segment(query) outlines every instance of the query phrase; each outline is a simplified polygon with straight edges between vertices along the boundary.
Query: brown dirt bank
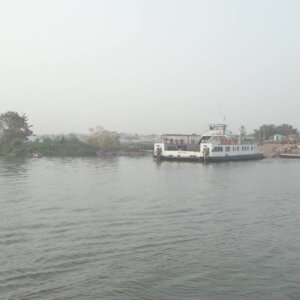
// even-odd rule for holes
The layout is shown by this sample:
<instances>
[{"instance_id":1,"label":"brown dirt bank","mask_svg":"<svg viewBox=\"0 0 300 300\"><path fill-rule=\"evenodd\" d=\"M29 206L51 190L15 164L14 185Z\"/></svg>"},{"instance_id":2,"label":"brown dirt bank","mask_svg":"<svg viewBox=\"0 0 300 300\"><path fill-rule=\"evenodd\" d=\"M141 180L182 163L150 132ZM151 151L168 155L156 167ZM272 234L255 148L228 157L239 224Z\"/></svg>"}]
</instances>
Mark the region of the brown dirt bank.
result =
<instances>
[{"instance_id":1,"label":"brown dirt bank","mask_svg":"<svg viewBox=\"0 0 300 300\"><path fill-rule=\"evenodd\" d=\"M298 154L299 152L299 148L295 145L283 144L267 143L269 144L265 144L259 145L259 147L263 152L266 158L276 157L277 156L281 153L293 153Z\"/></svg>"}]
</instances>

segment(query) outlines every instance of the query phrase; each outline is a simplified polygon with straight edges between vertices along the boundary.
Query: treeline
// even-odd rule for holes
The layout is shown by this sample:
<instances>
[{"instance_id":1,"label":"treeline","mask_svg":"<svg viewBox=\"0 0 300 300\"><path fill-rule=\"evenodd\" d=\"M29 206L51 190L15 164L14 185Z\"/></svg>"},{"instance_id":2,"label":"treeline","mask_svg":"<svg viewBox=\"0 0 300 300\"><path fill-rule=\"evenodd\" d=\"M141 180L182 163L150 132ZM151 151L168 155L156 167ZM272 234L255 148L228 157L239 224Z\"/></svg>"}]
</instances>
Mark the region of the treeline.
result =
<instances>
[{"instance_id":1,"label":"treeline","mask_svg":"<svg viewBox=\"0 0 300 300\"><path fill-rule=\"evenodd\" d=\"M294 128L292 125L288 124L275 125L273 124L262 124L258 129L254 130L254 135L256 140L258 141L269 140L276 135L281 135L285 137L292 136L297 136L298 138L299 134L298 129Z\"/></svg>"},{"instance_id":2,"label":"treeline","mask_svg":"<svg viewBox=\"0 0 300 300\"><path fill-rule=\"evenodd\" d=\"M4 113L0 114L0 155L13 156L61 156L94 156L105 153L115 154L120 153L122 154L127 153L127 154L152 150L154 144L150 143L139 143L135 142L129 143L120 143L120 135L116 132L106 130L101 127L93 128L89 130L89 134L83 135L70 134L64 135L47 135L37 137L33 135L32 125L29 125L26 114L21 115L13 111L9 111Z\"/></svg>"},{"instance_id":3,"label":"treeline","mask_svg":"<svg viewBox=\"0 0 300 300\"><path fill-rule=\"evenodd\" d=\"M98 149L92 145L90 145L81 140L71 133L70 135L60 135L49 137L45 136L40 138L33 141L24 141L15 147L14 146L11 148L9 153L16 156L24 156L39 155L51 157L52 156L70 156L74 157L79 156L93 156L97 155Z\"/></svg>"},{"instance_id":4,"label":"treeline","mask_svg":"<svg viewBox=\"0 0 300 300\"><path fill-rule=\"evenodd\" d=\"M13 111L9 111L0 115L0 154L4 155L19 156L28 156L38 154L45 156L95 156L100 152L114 152L121 148L118 134L99 127L90 130L90 134L80 137L74 134L50 136L42 136L38 138L30 138L33 133L31 129L33 126L28 124L28 119L25 114L21 115Z\"/></svg>"}]
</instances>

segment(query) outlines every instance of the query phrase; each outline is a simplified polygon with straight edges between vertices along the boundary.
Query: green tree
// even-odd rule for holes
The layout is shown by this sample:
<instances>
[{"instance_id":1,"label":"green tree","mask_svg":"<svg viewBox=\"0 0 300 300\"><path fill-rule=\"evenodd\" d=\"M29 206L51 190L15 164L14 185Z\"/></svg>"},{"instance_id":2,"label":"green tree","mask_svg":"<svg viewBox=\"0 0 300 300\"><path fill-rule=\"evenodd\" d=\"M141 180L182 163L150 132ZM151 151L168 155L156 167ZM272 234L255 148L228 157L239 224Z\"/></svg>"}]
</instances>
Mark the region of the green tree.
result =
<instances>
[{"instance_id":1,"label":"green tree","mask_svg":"<svg viewBox=\"0 0 300 300\"><path fill-rule=\"evenodd\" d=\"M298 130L291 125L287 124L283 124L276 127L277 134L281 134L285 136L292 134L293 135L298 135Z\"/></svg>"},{"instance_id":2,"label":"green tree","mask_svg":"<svg viewBox=\"0 0 300 300\"><path fill-rule=\"evenodd\" d=\"M119 135L115 132L112 132L104 129L100 127L95 128L97 129L90 129L90 134L87 139L87 143L103 151L113 151L119 149L120 147Z\"/></svg>"},{"instance_id":3,"label":"green tree","mask_svg":"<svg viewBox=\"0 0 300 300\"><path fill-rule=\"evenodd\" d=\"M273 124L264 124L259 127L259 129L254 130L254 133L256 140L262 141L263 140L268 140L273 136L276 134L281 134L285 136L289 135L290 134L298 134L298 130L291 125L287 124L283 124L276 126Z\"/></svg>"},{"instance_id":4,"label":"green tree","mask_svg":"<svg viewBox=\"0 0 300 300\"><path fill-rule=\"evenodd\" d=\"M33 126L32 125L28 125L28 119L26 115L25 114L21 115L20 116L17 112L11 111L7 111L9 112L3 113L0 116L0 135L2 142L6 143L10 143L11 142L15 139L26 140L31 134L32 136L32 131L29 129Z\"/></svg>"},{"instance_id":5,"label":"green tree","mask_svg":"<svg viewBox=\"0 0 300 300\"><path fill-rule=\"evenodd\" d=\"M256 140L263 141L263 140L267 140L276 133L275 125L273 124L264 124L260 126L259 129L254 130L254 133Z\"/></svg>"}]
</instances>

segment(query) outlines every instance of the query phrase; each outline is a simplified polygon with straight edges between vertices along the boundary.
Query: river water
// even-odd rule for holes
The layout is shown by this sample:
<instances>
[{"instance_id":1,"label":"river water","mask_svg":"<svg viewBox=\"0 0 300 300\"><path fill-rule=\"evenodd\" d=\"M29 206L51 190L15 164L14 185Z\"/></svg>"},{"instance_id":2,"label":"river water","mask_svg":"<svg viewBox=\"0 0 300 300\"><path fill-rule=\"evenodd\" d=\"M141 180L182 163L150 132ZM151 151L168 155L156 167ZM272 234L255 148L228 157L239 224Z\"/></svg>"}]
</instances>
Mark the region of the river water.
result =
<instances>
[{"instance_id":1,"label":"river water","mask_svg":"<svg viewBox=\"0 0 300 300\"><path fill-rule=\"evenodd\" d=\"M132 158L124 157L107 158L67 159L39 159L17 160L0 158L0 299L105 299L281 299L300 299L300 160L268 159L260 161L223 163L203 165L198 163L163 162L159 165L152 161L151 157Z\"/></svg>"}]
</instances>

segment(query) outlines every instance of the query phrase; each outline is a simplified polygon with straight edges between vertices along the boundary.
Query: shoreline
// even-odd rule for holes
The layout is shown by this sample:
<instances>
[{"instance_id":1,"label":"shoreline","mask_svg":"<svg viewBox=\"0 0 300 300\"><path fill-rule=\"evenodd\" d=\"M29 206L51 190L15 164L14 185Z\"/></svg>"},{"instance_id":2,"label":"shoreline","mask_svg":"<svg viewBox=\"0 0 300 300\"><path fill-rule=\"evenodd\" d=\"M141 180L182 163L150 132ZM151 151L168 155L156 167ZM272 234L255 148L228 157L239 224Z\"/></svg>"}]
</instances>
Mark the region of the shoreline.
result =
<instances>
[{"instance_id":1,"label":"shoreline","mask_svg":"<svg viewBox=\"0 0 300 300\"><path fill-rule=\"evenodd\" d=\"M298 146L300 145L296 144L283 144L270 143L266 144L262 144L258 147L262 150L265 157L266 158L275 158L280 156L280 154L288 153L291 154L299 154L300 152Z\"/></svg>"}]
</instances>

